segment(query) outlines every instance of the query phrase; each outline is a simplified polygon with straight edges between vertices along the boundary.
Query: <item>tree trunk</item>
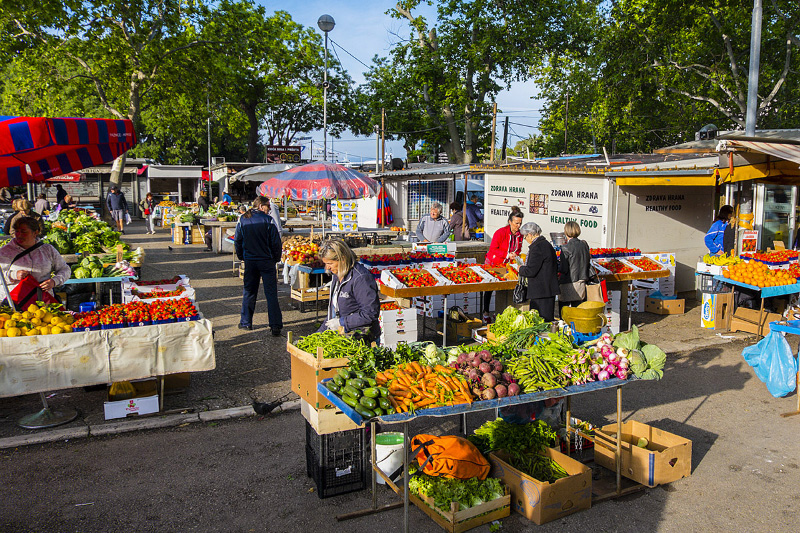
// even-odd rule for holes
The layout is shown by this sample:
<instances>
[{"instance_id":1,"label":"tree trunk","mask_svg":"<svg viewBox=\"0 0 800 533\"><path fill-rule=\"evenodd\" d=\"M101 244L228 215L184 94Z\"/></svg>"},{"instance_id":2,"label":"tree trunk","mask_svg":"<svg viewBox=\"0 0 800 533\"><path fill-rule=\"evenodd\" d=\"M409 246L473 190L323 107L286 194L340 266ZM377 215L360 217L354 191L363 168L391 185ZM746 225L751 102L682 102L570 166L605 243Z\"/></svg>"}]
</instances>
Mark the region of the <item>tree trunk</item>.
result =
<instances>
[{"instance_id":1,"label":"tree trunk","mask_svg":"<svg viewBox=\"0 0 800 533\"><path fill-rule=\"evenodd\" d=\"M256 107L255 103L247 102L241 102L241 107L247 117L249 126L248 131L248 151L247 162L257 163L258 161L259 121L256 114Z\"/></svg>"}]
</instances>

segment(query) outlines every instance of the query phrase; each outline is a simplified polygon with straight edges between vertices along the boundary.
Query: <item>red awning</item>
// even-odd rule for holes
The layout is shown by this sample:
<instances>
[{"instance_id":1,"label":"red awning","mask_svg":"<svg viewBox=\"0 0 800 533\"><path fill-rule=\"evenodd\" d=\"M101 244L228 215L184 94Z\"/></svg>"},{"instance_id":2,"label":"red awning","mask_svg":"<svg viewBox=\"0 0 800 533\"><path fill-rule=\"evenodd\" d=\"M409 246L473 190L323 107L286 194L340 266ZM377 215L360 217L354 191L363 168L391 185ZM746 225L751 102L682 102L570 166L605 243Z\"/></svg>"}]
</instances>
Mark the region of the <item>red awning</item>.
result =
<instances>
[{"instance_id":1,"label":"red awning","mask_svg":"<svg viewBox=\"0 0 800 533\"><path fill-rule=\"evenodd\" d=\"M69 173L49 178L50 179L44 180L48 183L65 182L76 182L80 181L81 177L80 173L75 172L73 173Z\"/></svg>"}]
</instances>

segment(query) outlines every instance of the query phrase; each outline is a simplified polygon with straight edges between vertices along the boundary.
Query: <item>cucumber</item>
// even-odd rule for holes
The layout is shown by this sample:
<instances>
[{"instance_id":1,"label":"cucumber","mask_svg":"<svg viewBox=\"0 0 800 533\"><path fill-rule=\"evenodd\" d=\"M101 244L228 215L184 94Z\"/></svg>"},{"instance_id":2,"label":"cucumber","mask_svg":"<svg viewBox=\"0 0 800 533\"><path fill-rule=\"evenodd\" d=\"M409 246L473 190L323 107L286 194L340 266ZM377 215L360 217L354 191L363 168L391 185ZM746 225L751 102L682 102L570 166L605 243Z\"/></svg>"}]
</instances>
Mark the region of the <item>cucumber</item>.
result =
<instances>
[{"instance_id":1,"label":"cucumber","mask_svg":"<svg viewBox=\"0 0 800 533\"><path fill-rule=\"evenodd\" d=\"M342 393L350 396L357 399L361 397L363 395L362 391L350 385L346 385L341 391Z\"/></svg>"},{"instance_id":2,"label":"cucumber","mask_svg":"<svg viewBox=\"0 0 800 533\"><path fill-rule=\"evenodd\" d=\"M373 411L359 404L357 404L354 408L357 413L363 417L369 419L374 417L375 415Z\"/></svg>"},{"instance_id":3,"label":"cucumber","mask_svg":"<svg viewBox=\"0 0 800 533\"><path fill-rule=\"evenodd\" d=\"M361 371L355 371L354 373L356 378L364 379L367 378L367 374L365 372Z\"/></svg>"},{"instance_id":4,"label":"cucumber","mask_svg":"<svg viewBox=\"0 0 800 533\"><path fill-rule=\"evenodd\" d=\"M383 398L388 398L389 394L389 390L387 388L383 387L379 387L380 396Z\"/></svg>"},{"instance_id":5,"label":"cucumber","mask_svg":"<svg viewBox=\"0 0 800 533\"><path fill-rule=\"evenodd\" d=\"M330 391L338 394L339 393L341 388L333 381L328 381L327 383L326 381L326 386Z\"/></svg>"},{"instance_id":6,"label":"cucumber","mask_svg":"<svg viewBox=\"0 0 800 533\"><path fill-rule=\"evenodd\" d=\"M337 373L342 379L347 380L351 378L351 376L350 371L344 368L340 368L337 372Z\"/></svg>"},{"instance_id":7,"label":"cucumber","mask_svg":"<svg viewBox=\"0 0 800 533\"><path fill-rule=\"evenodd\" d=\"M346 384L346 380L337 374L337 375L332 378L333 380L340 388L345 386Z\"/></svg>"},{"instance_id":8,"label":"cucumber","mask_svg":"<svg viewBox=\"0 0 800 533\"><path fill-rule=\"evenodd\" d=\"M363 396L359 399L359 403L363 406L369 409L375 409L375 408L378 404L378 402L373 398L367 396Z\"/></svg>"},{"instance_id":9,"label":"cucumber","mask_svg":"<svg viewBox=\"0 0 800 533\"><path fill-rule=\"evenodd\" d=\"M363 389L367 387L367 382L359 378L353 378L348 380L347 381L347 385L351 386L357 389Z\"/></svg>"},{"instance_id":10,"label":"cucumber","mask_svg":"<svg viewBox=\"0 0 800 533\"><path fill-rule=\"evenodd\" d=\"M377 382L375 379L371 378L366 378L367 384L368 382L369 387L375 387L377 386Z\"/></svg>"},{"instance_id":11,"label":"cucumber","mask_svg":"<svg viewBox=\"0 0 800 533\"><path fill-rule=\"evenodd\" d=\"M342 400L349 406L354 408L359 405L358 400L346 394L342 395Z\"/></svg>"},{"instance_id":12,"label":"cucumber","mask_svg":"<svg viewBox=\"0 0 800 533\"><path fill-rule=\"evenodd\" d=\"M389 413L383 412L385 411L378 407L377 407L372 411L374 412L376 416L381 416Z\"/></svg>"},{"instance_id":13,"label":"cucumber","mask_svg":"<svg viewBox=\"0 0 800 533\"><path fill-rule=\"evenodd\" d=\"M388 398L381 397L379 400L379 404L381 408L382 409L387 411L388 414L392 408L391 403Z\"/></svg>"},{"instance_id":14,"label":"cucumber","mask_svg":"<svg viewBox=\"0 0 800 533\"><path fill-rule=\"evenodd\" d=\"M371 398L375 398L379 397L380 393L380 392L377 388L371 387L370 388L366 388L362 391L364 395Z\"/></svg>"}]
</instances>

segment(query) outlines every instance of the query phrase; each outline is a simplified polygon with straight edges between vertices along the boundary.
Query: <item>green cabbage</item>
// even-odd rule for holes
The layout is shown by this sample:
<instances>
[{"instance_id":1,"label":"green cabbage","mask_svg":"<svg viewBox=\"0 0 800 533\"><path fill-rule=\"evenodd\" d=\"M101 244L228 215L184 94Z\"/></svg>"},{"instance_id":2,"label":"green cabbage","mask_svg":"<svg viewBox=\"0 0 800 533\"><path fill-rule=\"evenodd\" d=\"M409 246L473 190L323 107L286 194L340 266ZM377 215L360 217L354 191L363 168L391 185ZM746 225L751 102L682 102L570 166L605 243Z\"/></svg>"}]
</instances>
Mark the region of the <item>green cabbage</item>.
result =
<instances>
[{"instance_id":1,"label":"green cabbage","mask_svg":"<svg viewBox=\"0 0 800 533\"><path fill-rule=\"evenodd\" d=\"M80 267L75 270L74 274L76 279L87 279L91 277L90 273L87 269L83 267Z\"/></svg>"}]
</instances>

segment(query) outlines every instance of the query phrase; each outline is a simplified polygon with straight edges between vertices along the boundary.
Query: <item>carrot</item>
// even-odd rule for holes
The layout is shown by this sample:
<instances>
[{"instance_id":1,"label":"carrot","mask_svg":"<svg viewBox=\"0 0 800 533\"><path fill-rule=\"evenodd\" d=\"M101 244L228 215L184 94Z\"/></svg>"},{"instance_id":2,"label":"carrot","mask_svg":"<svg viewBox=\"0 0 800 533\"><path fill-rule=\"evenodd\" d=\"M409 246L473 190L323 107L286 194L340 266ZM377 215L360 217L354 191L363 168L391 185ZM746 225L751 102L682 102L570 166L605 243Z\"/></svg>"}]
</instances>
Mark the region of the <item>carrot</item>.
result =
<instances>
[{"instance_id":1,"label":"carrot","mask_svg":"<svg viewBox=\"0 0 800 533\"><path fill-rule=\"evenodd\" d=\"M436 399L436 395L431 392L430 392L427 390L423 390L422 392L424 396L425 396L428 398Z\"/></svg>"},{"instance_id":2,"label":"carrot","mask_svg":"<svg viewBox=\"0 0 800 533\"><path fill-rule=\"evenodd\" d=\"M415 361L409 364L413 371L418 374L423 373L421 366Z\"/></svg>"},{"instance_id":3,"label":"carrot","mask_svg":"<svg viewBox=\"0 0 800 533\"><path fill-rule=\"evenodd\" d=\"M427 398L415 403L415 408L419 408L428 406L437 402L438 401L434 398Z\"/></svg>"},{"instance_id":4,"label":"carrot","mask_svg":"<svg viewBox=\"0 0 800 533\"><path fill-rule=\"evenodd\" d=\"M466 384L463 384L460 388L462 394L467 401L467 402L471 404L472 402L472 396L471 392L467 389Z\"/></svg>"},{"instance_id":5,"label":"carrot","mask_svg":"<svg viewBox=\"0 0 800 533\"><path fill-rule=\"evenodd\" d=\"M446 378L437 377L436 382L440 384L444 389L448 390L452 390L451 386L449 382L444 379Z\"/></svg>"},{"instance_id":6,"label":"carrot","mask_svg":"<svg viewBox=\"0 0 800 533\"><path fill-rule=\"evenodd\" d=\"M437 364L436 366L435 364L434 370L438 372L447 372L453 369L448 369L448 368L443 366L439 364Z\"/></svg>"}]
</instances>

